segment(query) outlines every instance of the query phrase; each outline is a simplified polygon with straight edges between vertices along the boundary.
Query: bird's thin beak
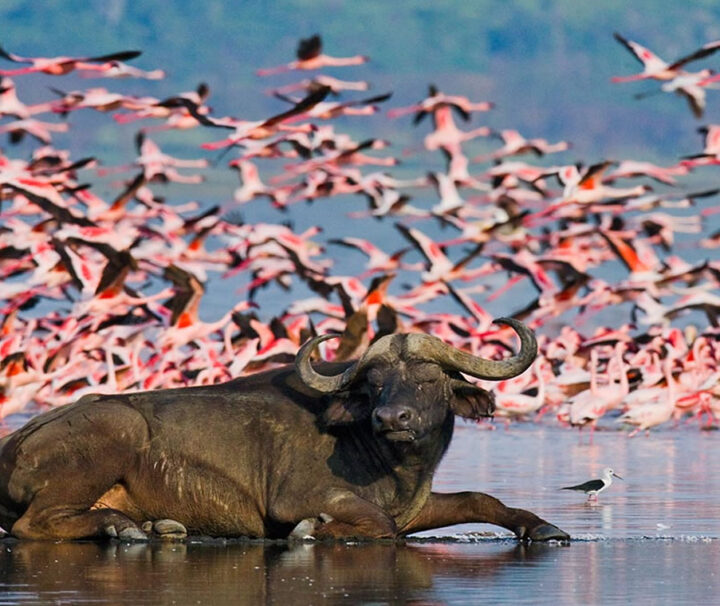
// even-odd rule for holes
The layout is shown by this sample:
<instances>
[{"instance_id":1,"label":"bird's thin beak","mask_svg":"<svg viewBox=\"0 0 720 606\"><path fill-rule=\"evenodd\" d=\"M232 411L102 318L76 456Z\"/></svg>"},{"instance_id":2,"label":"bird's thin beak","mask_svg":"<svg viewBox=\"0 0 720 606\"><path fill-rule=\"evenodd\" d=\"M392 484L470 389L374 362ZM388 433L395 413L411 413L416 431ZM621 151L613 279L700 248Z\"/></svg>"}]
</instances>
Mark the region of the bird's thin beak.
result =
<instances>
[{"instance_id":1,"label":"bird's thin beak","mask_svg":"<svg viewBox=\"0 0 720 606\"><path fill-rule=\"evenodd\" d=\"M617 474L613 472L612 475L617 478L621 480L623 480L623 478Z\"/></svg>"}]
</instances>

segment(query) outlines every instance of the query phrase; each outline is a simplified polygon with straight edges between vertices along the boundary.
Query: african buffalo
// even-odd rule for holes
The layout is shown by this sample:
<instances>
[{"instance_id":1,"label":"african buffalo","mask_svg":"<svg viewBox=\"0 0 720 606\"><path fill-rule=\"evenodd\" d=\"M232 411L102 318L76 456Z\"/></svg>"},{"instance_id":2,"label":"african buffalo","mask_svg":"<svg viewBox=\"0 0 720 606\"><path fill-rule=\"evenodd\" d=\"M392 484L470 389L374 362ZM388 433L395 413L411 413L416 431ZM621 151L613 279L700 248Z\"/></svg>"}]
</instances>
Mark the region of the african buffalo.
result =
<instances>
[{"instance_id":1,"label":"african buffalo","mask_svg":"<svg viewBox=\"0 0 720 606\"><path fill-rule=\"evenodd\" d=\"M493 395L465 380L460 373L493 381L519 375L533 362L538 348L533 333L517 320L500 319L519 334L522 349L516 356L497 361L478 358L424 334L396 334L379 338L358 361L312 366L309 356L326 335L309 340L298 353L295 364L216 385L113 395L89 395L70 405L44 413L0 441L0 525L17 537L36 539L72 539L108 536L144 540L143 521L167 521L155 526L156 532L187 532L218 536L348 538L395 538L422 530L466 522L486 522L508 528L521 538L540 540L569 538L565 532L525 510L509 508L491 496L474 492L443 494L431 492L433 474L452 438L455 414L473 420L493 413Z\"/></svg>"}]
</instances>

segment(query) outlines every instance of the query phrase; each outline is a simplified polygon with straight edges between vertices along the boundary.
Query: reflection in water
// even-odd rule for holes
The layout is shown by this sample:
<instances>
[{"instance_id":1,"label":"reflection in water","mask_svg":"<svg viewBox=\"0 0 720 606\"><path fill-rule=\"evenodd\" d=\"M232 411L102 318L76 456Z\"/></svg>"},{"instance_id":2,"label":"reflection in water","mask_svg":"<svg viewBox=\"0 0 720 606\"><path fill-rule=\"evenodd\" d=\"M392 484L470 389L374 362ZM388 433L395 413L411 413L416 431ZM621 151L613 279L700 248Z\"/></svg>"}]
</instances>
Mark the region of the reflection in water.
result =
<instances>
[{"instance_id":1,"label":"reflection in water","mask_svg":"<svg viewBox=\"0 0 720 606\"><path fill-rule=\"evenodd\" d=\"M518 604L599 603L709 603L720 590L720 581L715 573L720 567L720 541L676 541L654 540L579 541L568 546L534 544L523 546L508 541L484 540L468 543L458 542L288 545L251 543L122 545L117 543L0 543L0 604L94 603L117 604L405 604L451 604L490 603Z\"/></svg>"},{"instance_id":2,"label":"reflection in water","mask_svg":"<svg viewBox=\"0 0 720 606\"><path fill-rule=\"evenodd\" d=\"M424 599L436 592L443 593L443 584L450 583L459 588L471 587L490 582L508 567L539 561L563 548L538 545L525 546L508 543L491 543L472 550L456 544L331 544L303 545L233 544L229 545L181 544L123 545L119 544L19 542L5 545L0 560L0 588L5 596L4 603L30 602L45 603L81 596L83 601L102 601L108 603L200 603L225 604L302 603L346 601L351 597L353 602L403 602Z\"/></svg>"}]
</instances>

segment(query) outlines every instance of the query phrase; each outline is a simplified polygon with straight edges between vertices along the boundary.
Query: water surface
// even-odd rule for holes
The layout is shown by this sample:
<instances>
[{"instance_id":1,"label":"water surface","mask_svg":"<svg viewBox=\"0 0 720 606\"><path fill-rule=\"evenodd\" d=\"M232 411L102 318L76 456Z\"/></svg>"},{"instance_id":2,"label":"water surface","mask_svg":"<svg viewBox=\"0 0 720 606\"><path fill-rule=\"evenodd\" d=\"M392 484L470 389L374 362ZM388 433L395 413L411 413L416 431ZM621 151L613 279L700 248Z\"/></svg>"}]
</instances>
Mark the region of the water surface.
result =
<instances>
[{"instance_id":1,"label":"water surface","mask_svg":"<svg viewBox=\"0 0 720 606\"><path fill-rule=\"evenodd\" d=\"M489 603L517 604L710 603L720 592L720 481L716 471L720 453L719 434L685 427L631 439L619 431L597 431L591 444L588 436L562 429L518 425L494 431L459 423L453 443L436 478L437 491L484 490L513 506L527 507L574 535L571 545L518 544L506 531L485 525L464 525L423 533L403 543L299 544L190 539L187 543L150 544L18 542L9 538L0 543L0 604L397 604L450 604ZM593 505L582 495L558 489L596 476L603 466L612 466L626 481L616 481Z\"/></svg>"}]
</instances>

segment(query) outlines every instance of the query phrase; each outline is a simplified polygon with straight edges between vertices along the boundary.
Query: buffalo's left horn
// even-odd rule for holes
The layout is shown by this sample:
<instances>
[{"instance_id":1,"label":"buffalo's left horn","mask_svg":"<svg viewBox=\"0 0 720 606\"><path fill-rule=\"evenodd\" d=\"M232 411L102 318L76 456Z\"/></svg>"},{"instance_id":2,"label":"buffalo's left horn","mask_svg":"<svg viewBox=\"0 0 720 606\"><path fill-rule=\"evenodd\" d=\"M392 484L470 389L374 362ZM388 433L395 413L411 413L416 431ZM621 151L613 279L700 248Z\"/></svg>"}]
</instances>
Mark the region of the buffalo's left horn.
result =
<instances>
[{"instance_id":1,"label":"buffalo's left horn","mask_svg":"<svg viewBox=\"0 0 720 606\"><path fill-rule=\"evenodd\" d=\"M310 357L312 353L319 344L330 339L340 337L340 335L321 335L308 340L299 350L296 356L295 363L295 368L297 373L303 382L308 386L322 393L332 393L338 390L343 383L344 373L332 376L323 375L314 370L310 361ZM350 371L353 367L346 369Z\"/></svg>"},{"instance_id":2,"label":"buffalo's left horn","mask_svg":"<svg viewBox=\"0 0 720 606\"><path fill-rule=\"evenodd\" d=\"M409 334L406 344L407 352L416 357L434 361L446 368L460 371L476 378L488 380L503 380L519 375L530 366L537 356L537 342L532 331L521 322L512 318L498 318L493 323L509 325L518 334L521 344L521 348L518 354L503 360L491 360L475 356L451 346L436 338L421 334Z\"/></svg>"},{"instance_id":3,"label":"buffalo's left horn","mask_svg":"<svg viewBox=\"0 0 720 606\"><path fill-rule=\"evenodd\" d=\"M379 357L384 357L388 354L392 340L400 335L388 335L373 343L357 361L343 372L332 376L320 374L311 366L310 357L315 348L321 343L329 339L338 337L342 335L322 335L308 340L298 351L295 361L295 369L302 381L308 386L322 393L333 393L352 383L356 376L367 366L370 361L375 360Z\"/></svg>"}]
</instances>

